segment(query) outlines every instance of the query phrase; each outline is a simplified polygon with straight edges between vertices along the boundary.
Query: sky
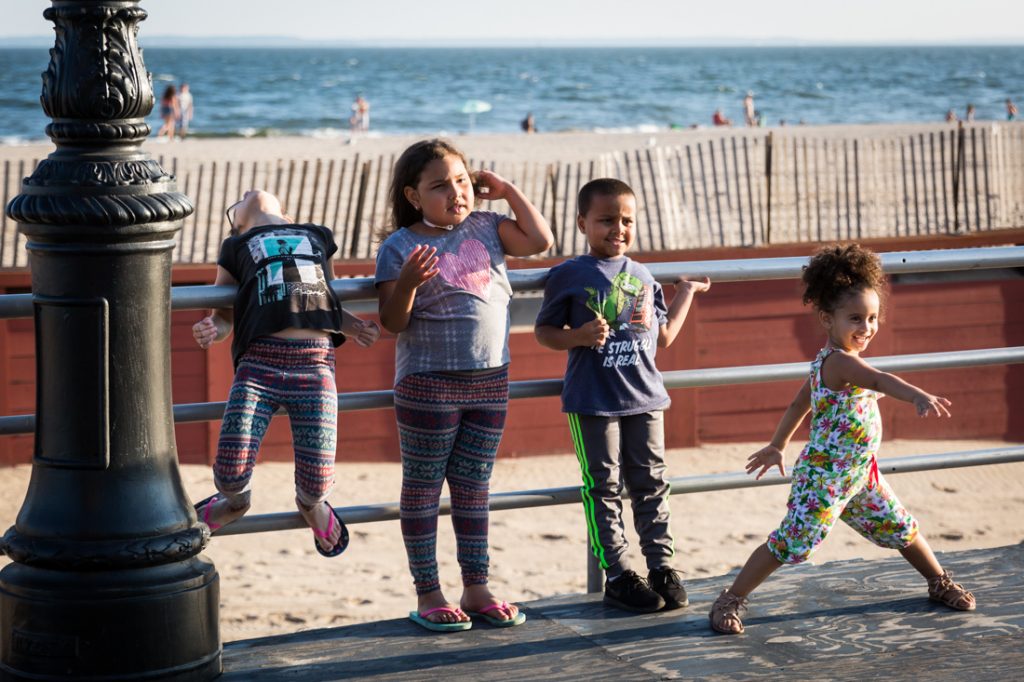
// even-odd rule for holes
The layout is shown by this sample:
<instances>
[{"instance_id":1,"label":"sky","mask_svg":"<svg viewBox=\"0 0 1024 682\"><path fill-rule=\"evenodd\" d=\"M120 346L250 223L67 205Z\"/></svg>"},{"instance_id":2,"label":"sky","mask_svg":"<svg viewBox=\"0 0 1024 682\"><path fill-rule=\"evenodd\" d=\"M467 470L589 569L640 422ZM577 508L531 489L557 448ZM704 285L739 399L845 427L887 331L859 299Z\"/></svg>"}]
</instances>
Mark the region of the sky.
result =
<instances>
[{"instance_id":1,"label":"sky","mask_svg":"<svg viewBox=\"0 0 1024 682\"><path fill-rule=\"evenodd\" d=\"M150 13L139 32L144 46L146 36L218 37L277 36L306 40L379 45L433 45L450 47L496 43L526 47L545 44L628 45L718 43L946 44L1024 44L1024 3L1019 0L815 0L737 0L690 2L679 0L519 0L504 3L472 2L447 3L406 0L292 0L284 4L278 0L146 0L139 5ZM52 3L41 0L5 0L0 37L52 39L51 24L42 18L42 11Z\"/></svg>"}]
</instances>

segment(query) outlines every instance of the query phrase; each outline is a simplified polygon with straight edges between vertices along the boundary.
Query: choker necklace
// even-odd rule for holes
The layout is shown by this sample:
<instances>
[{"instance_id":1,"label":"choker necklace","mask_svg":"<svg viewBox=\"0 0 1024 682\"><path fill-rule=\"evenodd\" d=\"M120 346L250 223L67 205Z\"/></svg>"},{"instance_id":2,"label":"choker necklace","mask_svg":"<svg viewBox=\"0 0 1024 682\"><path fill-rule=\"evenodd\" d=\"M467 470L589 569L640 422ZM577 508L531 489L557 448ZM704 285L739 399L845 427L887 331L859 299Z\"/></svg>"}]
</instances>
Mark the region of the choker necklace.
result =
<instances>
[{"instance_id":1,"label":"choker necklace","mask_svg":"<svg viewBox=\"0 0 1024 682\"><path fill-rule=\"evenodd\" d=\"M420 219L426 226L447 231L452 231L455 227L455 225L438 225L431 222L424 216Z\"/></svg>"}]
</instances>

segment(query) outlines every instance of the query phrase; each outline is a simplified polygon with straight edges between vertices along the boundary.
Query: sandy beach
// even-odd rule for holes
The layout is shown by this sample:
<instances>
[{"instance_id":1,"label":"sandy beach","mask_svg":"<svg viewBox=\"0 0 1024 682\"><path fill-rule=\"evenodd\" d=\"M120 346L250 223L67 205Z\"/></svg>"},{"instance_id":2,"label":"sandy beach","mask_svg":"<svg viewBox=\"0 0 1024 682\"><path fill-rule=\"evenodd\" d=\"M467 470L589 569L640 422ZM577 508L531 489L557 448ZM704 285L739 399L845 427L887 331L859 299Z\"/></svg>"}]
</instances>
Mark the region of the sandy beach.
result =
<instances>
[{"instance_id":1,"label":"sandy beach","mask_svg":"<svg viewBox=\"0 0 1024 682\"><path fill-rule=\"evenodd\" d=\"M506 163L537 162L573 162L593 159L602 154L688 144L737 135L763 137L770 131L776 135L838 139L856 136L864 139L933 131L948 131L952 126L944 123L909 123L903 124L800 125L762 128L735 127L684 129L664 129L639 132L601 132L575 131L532 134L506 133L437 133L449 139L473 159ZM350 144L347 137L319 137L282 136L243 138L216 138L196 137L170 142L152 137L144 143L143 150L155 157L164 156L197 161L210 160L224 161L286 159L343 158L398 154L413 142L433 135L382 134L373 131ZM53 151L53 145L45 143L0 146L0 162L41 159Z\"/></svg>"},{"instance_id":2,"label":"sandy beach","mask_svg":"<svg viewBox=\"0 0 1024 682\"><path fill-rule=\"evenodd\" d=\"M403 616L414 606L414 596L397 521L352 525L350 549L338 559L324 559L314 552L311 532L299 530L213 538L205 553L215 564L221 578L221 631L224 642ZM1024 541L1024 463L895 475L890 479L898 495L919 520L933 547L939 552L1010 545ZM520 601L585 591L585 525L579 504L495 512L491 518L492 588L501 598ZM671 501L678 568L694 578L725 574L737 568L783 517L788 486L672 496ZM579 485L579 470L574 456L569 453L557 456L499 459L492 482L493 493ZM337 487L330 500L336 506L391 502L398 499L401 472L397 463L338 463ZM673 450L667 455L671 476L740 471L747 455L762 444L742 443ZM260 463L255 473L253 514L293 510L292 466L284 463ZM813 561L819 563L861 557L869 559L891 556L840 524ZM0 520L5 528L14 522L28 484L29 466L0 469ZM993 441L908 441L885 442L883 456L957 452L998 447L1005 444ZM442 582L448 597L457 600L460 591L450 520L445 516L440 522L439 555ZM193 501L213 491L210 469L191 465L182 467L186 488ZM634 545L630 550L635 568L644 568ZM795 442L787 454L791 463L799 450ZM969 585L971 576L957 576Z\"/></svg>"}]
</instances>

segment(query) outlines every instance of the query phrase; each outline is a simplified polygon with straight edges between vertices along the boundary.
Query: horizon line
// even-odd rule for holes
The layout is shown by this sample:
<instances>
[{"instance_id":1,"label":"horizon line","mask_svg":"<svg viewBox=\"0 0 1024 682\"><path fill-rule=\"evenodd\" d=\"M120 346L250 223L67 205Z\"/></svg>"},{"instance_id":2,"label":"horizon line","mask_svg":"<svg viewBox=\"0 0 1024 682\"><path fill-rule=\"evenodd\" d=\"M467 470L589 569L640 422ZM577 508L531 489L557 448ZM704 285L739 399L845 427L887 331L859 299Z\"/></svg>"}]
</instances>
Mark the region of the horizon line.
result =
<instances>
[{"instance_id":1,"label":"horizon line","mask_svg":"<svg viewBox=\"0 0 1024 682\"><path fill-rule=\"evenodd\" d=\"M911 39L876 40L816 40L787 37L769 38L729 37L699 38L663 38L612 40L559 38L541 39L525 44L521 40L494 38L464 43L457 46L435 44L409 39L384 38L378 39L322 39L275 35L218 36L188 36L176 34L157 34L144 37L141 43L154 47L222 47L227 49L246 47L276 48L297 47L378 48L456 49L520 48L524 49L545 48L645 48L726 47L735 48L798 47L1024 47L1024 38L962 38L937 40ZM51 46L51 36L0 36L0 42L15 43L1 46L7 48Z\"/></svg>"}]
</instances>

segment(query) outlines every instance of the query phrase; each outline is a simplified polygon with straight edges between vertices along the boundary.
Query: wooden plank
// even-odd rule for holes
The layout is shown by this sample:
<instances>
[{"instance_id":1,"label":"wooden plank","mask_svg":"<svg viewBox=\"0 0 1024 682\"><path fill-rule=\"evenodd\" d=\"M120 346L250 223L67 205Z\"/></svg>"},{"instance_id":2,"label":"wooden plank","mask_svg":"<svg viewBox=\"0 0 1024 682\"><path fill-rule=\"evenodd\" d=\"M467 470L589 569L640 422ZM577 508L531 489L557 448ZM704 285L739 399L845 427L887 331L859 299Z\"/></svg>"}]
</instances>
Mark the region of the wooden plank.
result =
<instances>
[{"instance_id":1,"label":"wooden plank","mask_svg":"<svg viewBox=\"0 0 1024 682\"><path fill-rule=\"evenodd\" d=\"M218 176L217 169L217 161L212 161L211 166L210 179L208 197L206 212L206 228L204 234L200 256L200 262L206 262L208 256L210 244L211 234L213 230L214 201Z\"/></svg>"},{"instance_id":2,"label":"wooden plank","mask_svg":"<svg viewBox=\"0 0 1024 682\"><path fill-rule=\"evenodd\" d=\"M195 190L196 198L195 210L192 215L191 243L189 253L189 262L196 262L196 258L198 243L198 218L200 199L200 191L203 186L204 164L200 163L199 165Z\"/></svg>"},{"instance_id":3,"label":"wooden plank","mask_svg":"<svg viewBox=\"0 0 1024 682\"><path fill-rule=\"evenodd\" d=\"M369 257L373 238L376 231L380 226L380 222L377 219L378 209L378 203L381 193L380 189L382 182L386 182L385 173L385 163L383 155L379 155L377 159L377 166L373 182L370 188L371 193L368 198L367 204L369 209L366 213L369 217L369 226L366 232L365 249L360 249L362 257ZM363 245L358 243L357 248Z\"/></svg>"},{"instance_id":4,"label":"wooden plank","mask_svg":"<svg viewBox=\"0 0 1024 682\"><path fill-rule=\"evenodd\" d=\"M749 144L749 138L745 135L742 139L745 174L747 182L747 200L749 211L749 220L751 227L751 231L754 236L758 235L757 222L757 211L755 207L753 195L753 186L756 182L751 170ZM756 243L757 239L752 240ZM763 234L761 240L763 243Z\"/></svg>"},{"instance_id":5,"label":"wooden plank","mask_svg":"<svg viewBox=\"0 0 1024 682\"><path fill-rule=\"evenodd\" d=\"M982 141L981 145L982 149L983 158L985 211L986 217L985 225L988 230L992 230L991 199L992 197L990 188L989 169L989 151L990 139L988 135L988 129L982 127L981 131Z\"/></svg>"},{"instance_id":6,"label":"wooden plank","mask_svg":"<svg viewBox=\"0 0 1024 682\"><path fill-rule=\"evenodd\" d=\"M358 229L354 216L353 211L358 195L365 191L361 186L357 192L356 187L356 182L362 182L364 168L364 164L360 164L360 156L357 152L353 160L352 169L352 174L350 179L348 199L346 207L345 221L346 249L342 252L348 254L351 258L354 240L354 235Z\"/></svg>"},{"instance_id":7,"label":"wooden plank","mask_svg":"<svg viewBox=\"0 0 1024 682\"><path fill-rule=\"evenodd\" d=\"M218 227L215 234L218 236L217 242L221 242L228 231L226 213L226 209L228 205L229 182L232 164L229 160L225 164L223 187L221 197L221 204L220 209L217 213L218 219L217 221ZM209 251L207 251L204 261L209 259Z\"/></svg>"},{"instance_id":8,"label":"wooden plank","mask_svg":"<svg viewBox=\"0 0 1024 682\"><path fill-rule=\"evenodd\" d=\"M321 200L320 190L320 186L322 170L322 160L317 157L313 177L313 182L307 215L307 222L311 223L315 223L315 211L318 200ZM305 173L305 165L304 170Z\"/></svg>"},{"instance_id":9,"label":"wooden plank","mask_svg":"<svg viewBox=\"0 0 1024 682\"><path fill-rule=\"evenodd\" d=\"M854 200L856 237L858 239L863 239L862 229L861 210L860 174L859 142L856 138L852 141L854 157L853 171L855 194Z\"/></svg>"},{"instance_id":10,"label":"wooden plank","mask_svg":"<svg viewBox=\"0 0 1024 682\"><path fill-rule=\"evenodd\" d=\"M4 163L3 184L3 205L4 210L0 210L0 266L9 266L5 256L6 244L8 240L8 221L6 209L11 199L10 187L11 183L10 171L11 163L9 159L5 159ZM11 221L12 226L14 221Z\"/></svg>"},{"instance_id":11,"label":"wooden plank","mask_svg":"<svg viewBox=\"0 0 1024 682\"><path fill-rule=\"evenodd\" d=\"M720 197L720 192L718 182L718 173L713 141L708 141L708 148L714 194L715 208L719 230L720 239L723 246L726 242L725 227L722 212ZM701 145L698 142L698 151Z\"/></svg>"},{"instance_id":12,"label":"wooden plank","mask_svg":"<svg viewBox=\"0 0 1024 682\"><path fill-rule=\"evenodd\" d=\"M972 162L971 167L973 179L973 189L975 220L974 224L976 230L981 229L980 198L981 197L979 184L978 171L978 158L976 138L977 128L973 125L970 130L971 146L971 156Z\"/></svg>"},{"instance_id":13,"label":"wooden plank","mask_svg":"<svg viewBox=\"0 0 1024 682\"><path fill-rule=\"evenodd\" d=\"M766 214L765 243L771 244L772 219L772 179L773 161L772 157L773 153L773 133L769 132L766 139L765 167L766 187L766 200L765 198Z\"/></svg>"},{"instance_id":14,"label":"wooden plank","mask_svg":"<svg viewBox=\"0 0 1024 682\"><path fill-rule=\"evenodd\" d=\"M800 187L800 174L798 144L797 138L793 138L792 143L793 186L794 204L794 224L795 232L793 241L801 241L801 217L800 206L801 202Z\"/></svg>"},{"instance_id":15,"label":"wooden plank","mask_svg":"<svg viewBox=\"0 0 1024 682\"><path fill-rule=\"evenodd\" d=\"M320 224L330 227L336 238L338 226L334 223L328 224L327 218L331 195L331 185L334 178L335 160L333 158L328 161L327 170L327 174L323 188L323 198L322 202Z\"/></svg>"},{"instance_id":16,"label":"wooden plank","mask_svg":"<svg viewBox=\"0 0 1024 682\"><path fill-rule=\"evenodd\" d=\"M691 188L691 192L693 196L693 203L695 219L698 231L700 231L700 202L697 195L696 181L691 150L691 145L685 146ZM709 239L708 244L715 244L709 213L705 213L707 217L706 223Z\"/></svg>"},{"instance_id":17,"label":"wooden plank","mask_svg":"<svg viewBox=\"0 0 1024 682\"><path fill-rule=\"evenodd\" d=\"M732 136L731 141L732 162L733 178L736 198L734 211L737 217L738 227L742 239L745 232L745 222L742 198L742 190L738 146L736 136ZM756 242L753 226L751 226L750 244L754 245Z\"/></svg>"},{"instance_id":18,"label":"wooden plank","mask_svg":"<svg viewBox=\"0 0 1024 682\"><path fill-rule=\"evenodd\" d=\"M647 183L644 178L643 163L640 149L634 151L636 167L636 179L633 185L635 191L639 188L640 210L643 216L638 216L646 231L637 230L636 250L653 250L660 248L654 238L652 214L650 207L653 202L648 195Z\"/></svg>"},{"instance_id":19,"label":"wooden plank","mask_svg":"<svg viewBox=\"0 0 1024 682\"><path fill-rule=\"evenodd\" d=\"M668 192L668 188L658 182L658 175L656 171L652 152L649 147L646 151L647 161L657 218L658 232L659 239L658 248L663 249L667 248L665 224L668 217L667 210L663 210L664 195Z\"/></svg>"},{"instance_id":20,"label":"wooden plank","mask_svg":"<svg viewBox=\"0 0 1024 682\"><path fill-rule=\"evenodd\" d=\"M564 167L564 183L561 196L562 197L561 206L561 223L564 229L570 238L570 244L574 243L573 239L574 235L572 224L569 220L568 215L568 207L571 201L570 196L571 164L566 163ZM637 245L637 249L641 248L641 241L638 234ZM570 249L574 248L570 245Z\"/></svg>"}]
</instances>

